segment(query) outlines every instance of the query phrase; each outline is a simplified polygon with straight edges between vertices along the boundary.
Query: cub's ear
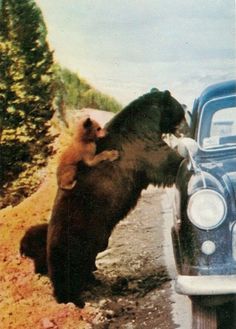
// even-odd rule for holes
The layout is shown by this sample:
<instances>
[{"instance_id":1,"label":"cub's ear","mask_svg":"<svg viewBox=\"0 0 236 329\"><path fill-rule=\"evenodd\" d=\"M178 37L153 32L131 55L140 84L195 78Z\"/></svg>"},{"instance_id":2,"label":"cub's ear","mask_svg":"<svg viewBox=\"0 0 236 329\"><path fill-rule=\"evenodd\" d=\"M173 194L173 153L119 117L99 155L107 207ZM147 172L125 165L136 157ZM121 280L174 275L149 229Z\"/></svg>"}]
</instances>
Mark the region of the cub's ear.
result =
<instances>
[{"instance_id":1,"label":"cub's ear","mask_svg":"<svg viewBox=\"0 0 236 329\"><path fill-rule=\"evenodd\" d=\"M89 128L92 126L92 120L88 117L84 122L83 124L84 128L88 129Z\"/></svg>"}]
</instances>

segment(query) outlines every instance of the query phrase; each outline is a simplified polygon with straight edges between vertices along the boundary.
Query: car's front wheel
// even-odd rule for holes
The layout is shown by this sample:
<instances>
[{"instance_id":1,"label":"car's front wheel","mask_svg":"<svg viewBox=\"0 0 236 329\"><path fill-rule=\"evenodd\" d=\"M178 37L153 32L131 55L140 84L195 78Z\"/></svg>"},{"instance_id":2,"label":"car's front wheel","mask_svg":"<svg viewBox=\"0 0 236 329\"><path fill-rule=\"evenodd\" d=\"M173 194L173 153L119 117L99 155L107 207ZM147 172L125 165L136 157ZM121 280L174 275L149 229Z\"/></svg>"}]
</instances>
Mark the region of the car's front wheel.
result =
<instances>
[{"instance_id":1,"label":"car's front wheel","mask_svg":"<svg viewBox=\"0 0 236 329\"><path fill-rule=\"evenodd\" d=\"M217 307L215 306L207 306L198 299L192 298L192 329L217 329Z\"/></svg>"},{"instance_id":2,"label":"car's front wheel","mask_svg":"<svg viewBox=\"0 0 236 329\"><path fill-rule=\"evenodd\" d=\"M236 328L236 303L235 296L231 295L223 296L194 296L190 297L192 302L192 329L229 329Z\"/></svg>"}]
</instances>

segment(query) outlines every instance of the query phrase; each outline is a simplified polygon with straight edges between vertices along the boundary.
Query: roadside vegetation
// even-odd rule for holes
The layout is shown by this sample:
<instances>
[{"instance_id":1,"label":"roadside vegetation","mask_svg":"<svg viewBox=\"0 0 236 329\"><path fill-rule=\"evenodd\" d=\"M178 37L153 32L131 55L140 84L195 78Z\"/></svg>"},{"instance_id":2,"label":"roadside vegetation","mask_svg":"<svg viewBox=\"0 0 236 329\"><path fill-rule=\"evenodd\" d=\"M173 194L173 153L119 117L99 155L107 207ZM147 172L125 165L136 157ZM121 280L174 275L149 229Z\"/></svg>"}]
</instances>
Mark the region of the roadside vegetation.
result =
<instances>
[{"instance_id":1,"label":"roadside vegetation","mask_svg":"<svg viewBox=\"0 0 236 329\"><path fill-rule=\"evenodd\" d=\"M53 141L58 133L55 129L59 119L67 125L66 118L67 111L73 109L79 110L84 107L100 109L115 112L119 111L121 107L113 98L103 94L95 89L77 74L59 66L54 62L53 55L47 41L47 30L40 10L34 0L17 1L11 0L1 0L0 6L0 130L0 209L10 204L15 205L34 192L41 183L43 169L46 165L50 156L54 153Z\"/></svg>"}]
</instances>

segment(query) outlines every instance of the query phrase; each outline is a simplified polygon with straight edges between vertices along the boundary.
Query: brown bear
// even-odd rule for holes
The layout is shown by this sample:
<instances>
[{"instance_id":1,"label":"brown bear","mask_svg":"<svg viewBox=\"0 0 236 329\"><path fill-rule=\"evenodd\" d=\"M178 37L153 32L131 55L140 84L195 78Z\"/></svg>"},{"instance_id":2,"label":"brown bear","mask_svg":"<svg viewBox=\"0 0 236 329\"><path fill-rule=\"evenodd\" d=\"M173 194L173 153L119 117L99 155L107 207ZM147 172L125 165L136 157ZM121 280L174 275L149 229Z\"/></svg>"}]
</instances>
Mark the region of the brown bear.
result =
<instances>
[{"instance_id":1,"label":"brown bear","mask_svg":"<svg viewBox=\"0 0 236 329\"><path fill-rule=\"evenodd\" d=\"M72 142L63 153L60 160L57 170L57 175L58 185L60 188L70 190L75 186L76 182L76 178L77 166L80 161L91 167L96 165L102 161L108 160L113 161L118 158L118 152L114 150L108 151L104 151L96 155L96 142L99 138L103 138L106 134L106 130L101 128L101 127L95 120L91 120L89 117L80 119L77 125L75 133Z\"/></svg>"},{"instance_id":2,"label":"brown bear","mask_svg":"<svg viewBox=\"0 0 236 329\"><path fill-rule=\"evenodd\" d=\"M168 91L161 92L156 89L132 102L113 118L106 126L108 132L107 136L97 141L97 153L112 149L119 150L119 160L112 162L101 162L95 167L90 167L80 163L77 168L76 178L78 183L73 190L67 191L59 189L55 201L47 235L47 262L49 275L54 289L54 295L57 301L65 303L72 302L79 306L84 306L80 294L85 288L95 267L95 260L98 253L106 248L113 229L118 222L126 216L131 209L135 207L142 191L150 184L161 186L171 186L175 181L175 177L182 158L163 141L162 134L174 133L184 118L184 111L181 105L172 97Z\"/></svg>"}]
</instances>

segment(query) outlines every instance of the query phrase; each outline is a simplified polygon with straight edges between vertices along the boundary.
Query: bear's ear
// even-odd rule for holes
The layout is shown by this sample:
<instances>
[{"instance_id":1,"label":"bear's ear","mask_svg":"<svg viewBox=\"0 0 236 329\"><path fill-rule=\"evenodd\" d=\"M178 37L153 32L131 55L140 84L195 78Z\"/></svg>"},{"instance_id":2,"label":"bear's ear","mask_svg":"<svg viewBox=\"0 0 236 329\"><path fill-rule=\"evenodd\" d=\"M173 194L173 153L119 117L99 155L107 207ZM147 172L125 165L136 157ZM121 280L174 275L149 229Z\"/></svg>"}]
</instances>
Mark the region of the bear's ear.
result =
<instances>
[{"instance_id":1,"label":"bear's ear","mask_svg":"<svg viewBox=\"0 0 236 329\"><path fill-rule=\"evenodd\" d=\"M171 93L167 90L163 92L162 97L163 101L167 103L169 102L171 97Z\"/></svg>"},{"instance_id":2,"label":"bear's ear","mask_svg":"<svg viewBox=\"0 0 236 329\"><path fill-rule=\"evenodd\" d=\"M151 88L150 93L156 93L160 91L155 87L152 87L154 88Z\"/></svg>"},{"instance_id":3,"label":"bear's ear","mask_svg":"<svg viewBox=\"0 0 236 329\"><path fill-rule=\"evenodd\" d=\"M92 121L89 117L84 121L83 125L85 129L87 129L91 127L92 125Z\"/></svg>"},{"instance_id":4,"label":"bear's ear","mask_svg":"<svg viewBox=\"0 0 236 329\"><path fill-rule=\"evenodd\" d=\"M164 96L169 98L170 96L171 98L171 94L169 90L165 90L164 92Z\"/></svg>"}]
</instances>

